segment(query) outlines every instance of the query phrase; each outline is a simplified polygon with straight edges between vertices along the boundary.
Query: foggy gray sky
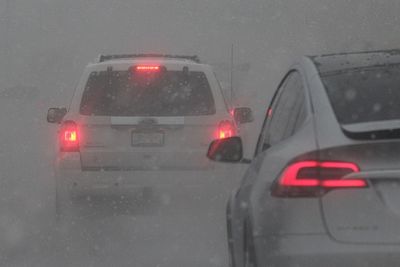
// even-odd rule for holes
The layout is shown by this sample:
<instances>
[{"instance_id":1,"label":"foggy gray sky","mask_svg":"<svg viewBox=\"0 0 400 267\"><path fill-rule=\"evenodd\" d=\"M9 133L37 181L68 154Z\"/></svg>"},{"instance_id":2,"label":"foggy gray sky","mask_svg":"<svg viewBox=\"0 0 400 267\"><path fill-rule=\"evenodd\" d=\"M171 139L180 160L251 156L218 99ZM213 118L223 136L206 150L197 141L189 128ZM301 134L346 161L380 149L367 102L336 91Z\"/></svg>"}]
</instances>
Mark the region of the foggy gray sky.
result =
<instances>
[{"instance_id":1,"label":"foggy gray sky","mask_svg":"<svg viewBox=\"0 0 400 267\"><path fill-rule=\"evenodd\" d=\"M400 2L393 0L378 1L318 0L254 0L250 1L230 0L111 0L107 1L103 0L9 0L9 7L6 11L6 1L0 2L1 16L0 37L1 49L2 66L1 85L6 86L25 84L34 85L48 91L66 90L66 96L70 92L85 65L100 53L139 52L152 52L190 54L197 54L206 62L213 64L229 63L230 46L233 42L235 46L235 62L240 63L251 63L250 73L245 80L236 81L238 93L259 93L261 88L268 82L271 92L283 70L299 55L352 50L391 48L398 46L400 33L398 11L400 7ZM227 79L223 72L217 69L222 80Z\"/></svg>"}]
</instances>

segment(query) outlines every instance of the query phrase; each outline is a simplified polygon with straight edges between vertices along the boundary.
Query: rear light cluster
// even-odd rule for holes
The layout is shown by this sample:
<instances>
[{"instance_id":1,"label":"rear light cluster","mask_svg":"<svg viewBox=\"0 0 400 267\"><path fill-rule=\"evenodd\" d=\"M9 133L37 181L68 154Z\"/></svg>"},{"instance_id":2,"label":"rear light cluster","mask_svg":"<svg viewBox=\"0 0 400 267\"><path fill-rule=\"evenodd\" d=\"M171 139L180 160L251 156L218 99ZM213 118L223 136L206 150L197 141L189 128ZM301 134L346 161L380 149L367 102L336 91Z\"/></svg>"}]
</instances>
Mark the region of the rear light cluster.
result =
<instances>
[{"instance_id":1,"label":"rear light cluster","mask_svg":"<svg viewBox=\"0 0 400 267\"><path fill-rule=\"evenodd\" d=\"M358 173L359 169L356 164L347 162L315 161L302 161L293 163L286 167L281 176L273 186L272 191L272 195L278 197L313 197L322 195L328 191L337 188L364 188L368 186L367 182L363 179L359 178L355 179L343 179L344 176L353 173Z\"/></svg>"},{"instance_id":2,"label":"rear light cluster","mask_svg":"<svg viewBox=\"0 0 400 267\"><path fill-rule=\"evenodd\" d=\"M237 134L235 125L231 121L227 120L226 120L219 123L217 137L219 139L223 139L235 136Z\"/></svg>"},{"instance_id":3,"label":"rear light cluster","mask_svg":"<svg viewBox=\"0 0 400 267\"><path fill-rule=\"evenodd\" d=\"M75 122L71 121L64 121L60 128L59 142L60 140L60 150L64 152L79 152L79 137L78 128Z\"/></svg>"}]
</instances>

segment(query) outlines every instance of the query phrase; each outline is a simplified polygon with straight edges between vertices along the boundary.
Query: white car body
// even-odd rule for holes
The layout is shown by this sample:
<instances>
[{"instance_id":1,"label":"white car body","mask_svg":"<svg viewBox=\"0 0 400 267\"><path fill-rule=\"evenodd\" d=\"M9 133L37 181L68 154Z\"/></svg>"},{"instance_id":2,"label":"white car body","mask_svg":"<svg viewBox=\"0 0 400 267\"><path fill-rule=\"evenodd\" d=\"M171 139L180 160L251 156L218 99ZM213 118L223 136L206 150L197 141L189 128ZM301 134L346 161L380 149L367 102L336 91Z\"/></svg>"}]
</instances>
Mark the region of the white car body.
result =
<instances>
[{"instance_id":1,"label":"white car body","mask_svg":"<svg viewBox=\"0 0 400 267\"><path fill-rule=\"evenodd\" d=\"M58 151L55 170L58 188L66 189L70 193L83 193L94 192L109 193L129 191L133 188L149 186L171 182L162 177L161 171L204 170L211 170L216 166L204 156L211 141L218 138L218 128L221 121L229 121L236 127L235 123L226 104L221 89L211 66L187 59L154 57L155 58L139 57L124 59L115 59L88 65L85 70L75 92L69 109L61 123L72 121L76 123L79 134L79 151L72 152ZM91 73L106 71L111 67L115 71L125 71L132 67L140 65L158 65L163 66L169 71L181 71L185 66L191 71L204 73L209 85L215 104L215 111L213 115L195 116L89 116L81 114L80 107L85 88ZM160 144L154 146L140 143L154 140ZM150 179L151 173L159 173L155 179ZM150 176L136 174L148 172ZM197 182L192 180L188 183Z\"/></svg>"}]
</instances>

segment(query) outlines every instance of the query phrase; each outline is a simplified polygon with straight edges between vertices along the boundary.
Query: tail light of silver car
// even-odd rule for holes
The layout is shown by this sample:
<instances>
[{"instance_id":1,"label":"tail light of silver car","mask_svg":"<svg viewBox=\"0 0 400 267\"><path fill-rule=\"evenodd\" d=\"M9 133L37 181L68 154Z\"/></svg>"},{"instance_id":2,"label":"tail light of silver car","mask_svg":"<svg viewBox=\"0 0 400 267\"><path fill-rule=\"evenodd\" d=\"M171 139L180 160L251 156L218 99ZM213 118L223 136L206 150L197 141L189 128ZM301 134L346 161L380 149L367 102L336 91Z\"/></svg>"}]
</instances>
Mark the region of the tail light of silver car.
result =
<instances>
[{"instance_id":1,"label":"tail light of silver car","mask_svg":"<svg viewBox=\"0 0 400 267\"><path fill-rule=\"evenodd\" d=\"M320 196L332 189L361 188L369 187L365 179L359 178L354 179L354 178L349 179L343 178L347 175L357 173L360 171L358 166L354 163L349 162L329 161L301 161L299 162L295 162L286 167L279 178L272 187L272 195L278 197L315 197Z\"/></svg>"},{"instance_id":2,"label":"tail light of silver car","mask_svg":"<svg viewBox=\"0 0 400 267\"><path fill-rule=\"evenodd\" d=\"M63 122L60 128L59 137L60 150L63 152L79 152L79 135L78 128L76 123L72 121L66 121L64 122Z\"/></svg>"}]
</instances>

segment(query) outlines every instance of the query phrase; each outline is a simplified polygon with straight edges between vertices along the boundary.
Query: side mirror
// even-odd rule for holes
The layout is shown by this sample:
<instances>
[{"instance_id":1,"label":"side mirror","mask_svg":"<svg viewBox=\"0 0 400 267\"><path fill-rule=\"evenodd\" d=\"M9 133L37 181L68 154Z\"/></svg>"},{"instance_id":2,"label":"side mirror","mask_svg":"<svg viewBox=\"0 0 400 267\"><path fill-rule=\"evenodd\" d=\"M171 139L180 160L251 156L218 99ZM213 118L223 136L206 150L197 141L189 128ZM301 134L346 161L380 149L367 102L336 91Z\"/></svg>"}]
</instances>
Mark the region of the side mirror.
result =
<instances>
[{"instance_id":1,"label":"side mirror","mask_svg":"<svg viewBox=\"0 0 400 267\"><path fill-rule=\"evenodd\" d=\"M234 118L236 122L236 123L241 124L253 122L254 120L253 112L252 112L251 108L245 107L239 107L234 109Z\"/></svg>"},{"instance_id":2,"label":"side mirror","mask_svg":"<svg viewBox=\"0 0 400 267\"><path fill-rule=\"evenodd\" d=\"M51 108L48 110L47 117L47 122L52 123L61 123L61 122L63 118L67 112L67 109L65 108Z\"/></svg>"},{"instance_id":3,"label":"side mirror","mask_svg":"<svg viewBox=\"0 0 400 267\"><path fill-rule=\"evenodd\" d=\"M210 144L209 149L207 153L207 157L213 161L226 162L240 162L243 157L243 148L242 141L240 137L231 137L226 139L215 140Z\"/></svg>"}]
</instances>

